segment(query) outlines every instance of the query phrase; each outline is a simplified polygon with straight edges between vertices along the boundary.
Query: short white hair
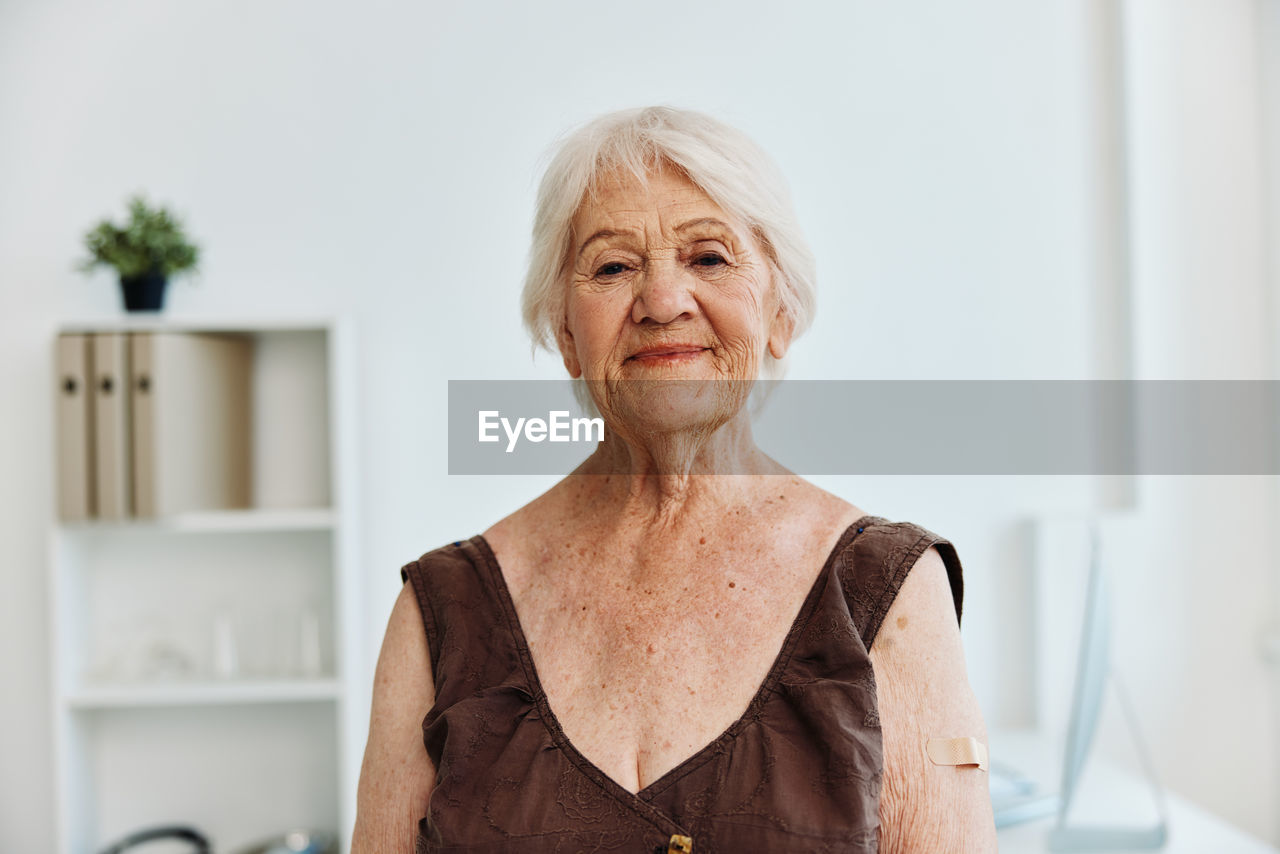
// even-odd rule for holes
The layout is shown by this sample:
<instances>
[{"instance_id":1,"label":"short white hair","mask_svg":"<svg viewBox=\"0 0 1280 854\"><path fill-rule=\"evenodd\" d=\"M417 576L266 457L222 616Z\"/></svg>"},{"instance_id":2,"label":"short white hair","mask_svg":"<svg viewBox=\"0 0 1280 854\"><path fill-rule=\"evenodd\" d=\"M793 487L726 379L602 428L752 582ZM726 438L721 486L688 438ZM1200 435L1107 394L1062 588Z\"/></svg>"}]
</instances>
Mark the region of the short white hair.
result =
<instances>
[{"instance_id":1,"label":"short white hair","mask_svg":"<svg viewBox=\"0 0 1280 854\"><path fill-rule=\"evenodd\" d=\"M746 134L703 113L664 106L650 106L605 114L572 131L558 143L538 189L528 267L522 294L522 318L535 347L557 352L557 334L564 320L572 235L571 222L583 200L595 195L603 178L618 169L627 170L644 185L648 176L668 163L678 168L716 204L749 227L771 263L783 310L793 323L793 339L809 328L815 308L815 262L795 216L787 183L772 159ZM785 367L765 350L762 372L767 379L779 379Z\"/></svg>"}]
</instances>

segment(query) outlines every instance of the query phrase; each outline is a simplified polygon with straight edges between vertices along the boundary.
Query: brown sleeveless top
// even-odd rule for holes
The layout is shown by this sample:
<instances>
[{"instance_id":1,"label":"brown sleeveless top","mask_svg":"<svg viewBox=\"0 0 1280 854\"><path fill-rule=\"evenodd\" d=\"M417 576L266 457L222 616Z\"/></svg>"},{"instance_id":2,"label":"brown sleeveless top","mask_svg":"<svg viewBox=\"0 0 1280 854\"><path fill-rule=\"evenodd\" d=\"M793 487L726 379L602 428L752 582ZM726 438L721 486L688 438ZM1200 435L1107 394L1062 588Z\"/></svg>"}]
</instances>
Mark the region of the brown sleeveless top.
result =
<instances>
[{"instance_id":1,"label":"brown sleeveless top","mask_svg":"<svg viewBox=\"0 0 1280 854\"><path fill-rule=\"evenodd\" d=\"M416 852L699 852L876 852L883 761L874 679L868 649L911 567L926 549L936 545L946 564L958 620L963 592L960 562L950 542L917 525L865 515L843 533L811 588L769 672L742 716L717 738L638 793L629 792L589 762L569 743L549 706L494 553L481 535L436 549L402 568L401 576L412 584L426 626L436 698L423 722L424 744L437 773L427 816L420 820Z\"/></svg>"}]
</instances>

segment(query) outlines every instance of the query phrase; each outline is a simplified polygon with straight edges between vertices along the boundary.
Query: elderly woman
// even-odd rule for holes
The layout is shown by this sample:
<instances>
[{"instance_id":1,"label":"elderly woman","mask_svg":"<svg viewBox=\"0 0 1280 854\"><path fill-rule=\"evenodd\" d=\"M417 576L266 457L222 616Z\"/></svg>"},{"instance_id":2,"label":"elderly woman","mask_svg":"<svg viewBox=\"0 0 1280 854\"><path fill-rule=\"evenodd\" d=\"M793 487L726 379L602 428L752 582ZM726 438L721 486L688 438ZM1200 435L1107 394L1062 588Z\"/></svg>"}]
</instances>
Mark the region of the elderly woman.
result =
<instances>
[{"instance_id":1,"label":"elderly woman","mask_svg":"<svg viewBox=\"0 0 1280 854\"><path fill-rule=\"evenodd\" d=\"M405 567L378 664L353 849L358 854L416 852L871 852L995 851L995 838L985 773L944 750L961 743L981 752L985 728L966 675L960 639L961 567L951 543L916 525L874 516L788 472L754 445L745 400L756 377L772 375L813 312L812 262L796 225L786 187L767 157L744 135L698 112L648 108L603 116L566 139L541 182L523 313L537 343L556 346L570 376L583 382L606 424L604 440L575 472L480 535L435 549Z\"/></svg>"}]
</instances>

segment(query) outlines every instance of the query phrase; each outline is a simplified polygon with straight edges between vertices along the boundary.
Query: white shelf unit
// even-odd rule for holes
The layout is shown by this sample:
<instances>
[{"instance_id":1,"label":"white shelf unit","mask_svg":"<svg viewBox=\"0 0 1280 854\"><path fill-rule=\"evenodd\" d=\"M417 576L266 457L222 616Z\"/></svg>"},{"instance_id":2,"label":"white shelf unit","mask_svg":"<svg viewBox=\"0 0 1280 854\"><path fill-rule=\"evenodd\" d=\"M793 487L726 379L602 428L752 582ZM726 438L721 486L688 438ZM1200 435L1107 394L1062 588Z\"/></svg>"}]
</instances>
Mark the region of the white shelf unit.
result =
<instances>
[{"instance_id":1,"label":"white shelf unit","mask_svg":"<svg viewBox=\"0 0 1280 854\"><path fill-rule=\"evenodd\" d=\"M189 824L210 835L217 851L232 851L294 828L336 832L345 853L353 830L356 783L368 720L359 648L361 603L357 574L353 343L349 325L336 319L223 321L123 318L63 325L54 332L216 332L249 335L254 341L252 384L253 502L249 509L189 513L158 519L61 523L51 507L49 562L58 838L61 854L93 854L135 829L158 824ZM233 638L235 670L228 673L225 638Z\"/></svg>"}]
</instances>

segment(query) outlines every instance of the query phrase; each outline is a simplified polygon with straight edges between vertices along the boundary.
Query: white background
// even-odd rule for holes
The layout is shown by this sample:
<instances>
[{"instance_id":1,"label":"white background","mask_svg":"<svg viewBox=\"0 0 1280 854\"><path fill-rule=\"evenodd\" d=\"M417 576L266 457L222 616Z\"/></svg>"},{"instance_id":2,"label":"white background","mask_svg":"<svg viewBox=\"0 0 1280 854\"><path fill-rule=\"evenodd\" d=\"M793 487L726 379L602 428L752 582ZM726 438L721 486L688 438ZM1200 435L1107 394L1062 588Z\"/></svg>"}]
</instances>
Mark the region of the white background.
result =
<instances>
[{"instance_id":1,"label":"white background","mask_svg":"<svg viewBox=\"0 0 1280 854\"><path fill-rule=\"evenodd\" d=\"M0 851L49 851L53 837L45 533L53 502L50 336L57 322L115 316L121 309L112 276L75 274L82 233L138 189L177 209L206 251L200 280L170 287L170 313L187 317L332 314L353 317L359 337L362 529L370 665L405 562L444 542L471 535L549 486L551 479L448 478L443 430L447 379L559 377L558 358L532 359L516 310L539 158L558 133L605 110L659 102L709 111L751 133L783 166L820 265L818 323L793 351L793 378L1272 378L1276 376L1275 156L1280 18L1274 0L999 0L797 3L504 4L5 0L0 5L0 489L0 535L6 547L0 598ZM920 523L954 541L966 569L965 637L971 676L990 724L1027 725L1038 721L1031 525L1037 517L1125 508L1140 521L1121 566L1117 652L1166 784L1259 836L1280 841L1275 683L1258 650L1276 611L1275 478L894 478L821 479L821 483L876 514Z\"/></svg>"}]
</instances>

